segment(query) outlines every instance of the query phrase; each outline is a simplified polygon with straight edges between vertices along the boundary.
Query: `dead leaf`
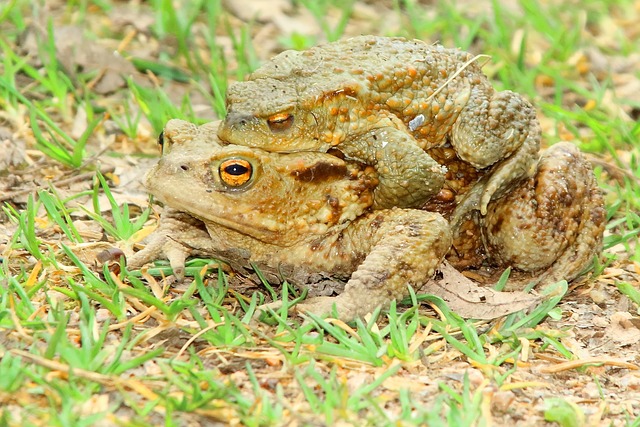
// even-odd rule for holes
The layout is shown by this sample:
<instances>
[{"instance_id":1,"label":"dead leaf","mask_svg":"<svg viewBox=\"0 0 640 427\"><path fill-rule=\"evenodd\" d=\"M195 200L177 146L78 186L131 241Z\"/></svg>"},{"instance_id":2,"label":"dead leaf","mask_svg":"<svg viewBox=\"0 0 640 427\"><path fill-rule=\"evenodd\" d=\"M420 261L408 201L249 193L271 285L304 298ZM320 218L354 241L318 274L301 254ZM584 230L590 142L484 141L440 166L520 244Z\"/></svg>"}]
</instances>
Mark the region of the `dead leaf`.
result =
<instances>
[{"instance_id":1,"label":"dead leaf","mask_svg":"<svg viewBox=\"0 0 640 427\"><path fill-rule=\"evenodd\" d=\"M440 268L442 278L429 281L420 291L440 297L446 302L451 310L463 317L484 320L489 320L532 307L538 304L543 298L519 291L507 292L499 292L487 287L481 287L463 275L445 261Z\"/></svg>"},{"instance_id":2,"label":"dead leaf","mask_svg":"<svg viewBox=\"0 0 640 427\"><path fill-rule=\"evenodd\" d=\"M640 330L631 321L633 316L627 312L616 312L610 316L610 324L605 331L605 337L618 343L623 346L628 345L638 345L640 342Z\"/></svg>"},{"instance_id":3,"label":"dead leaf","mask_svg":"<svg viewBox=\"0 0 640 427\"><path fill-rule=\"evenodd\" d=\"M70 133L73 138L77 139L81 138L82 134L86 131L88 123L88 118L87 113L84 107L80 106L77 110L73 121L72 128Z\"/></svg>"},{"instance_id":4,"label":"dead leaf","mask_svg":"<svg viewBox=\"0 0 640 427\"><path fill-rule=\"evenodd\" d=\"M434 382L428 378L414 378L406 376L391 376L383 382L385 388L389 390L407 390L413 393L418 393L427 392L434 389Z\"/></svg>"},{"instance_id":5,"label":"dead leaf","mask_svg":"<svg viewBox=\"0 0 640 427\"><path fill-rule=\"evenodd\" d=\"M115 246L107 242L87 242L89 243L84 243L69 245L69 249L76 255L81 262L88 266L95 266L103 264L98 261L98 257L102 252L112 250Z\"/></svg>"},{"instance_id":6,"label":"dead leaf","mask_svg":"<svg viewBox=\"0 0 640 427\"><path fill-rule=\"evenodd\" d=\"M27 161L26 153L25 152L26 146L24 140L14 137L11 131L5 127L0 127L0 171L6 170L10 166L16 166Z\"/></svg>"},{"instance_id":7,"label":"dead leaf","mask_svg":"<svg viewBox=\"0 0 640 427\"><path fill-rule=\"evenodd\" d=\"M86 38L82 27L70 25L53 28L57 58L69 75L74 76L77 71L98 71L98 77L93 88L95 92L102 94L110 93L126 85L126 77L138 73L132 63L123 58L115 49L111 49ZM30 57L37 57L38 51L38 40L47 38L47 31L41 26L34 24L28 28L22 38L21 46Z\"/></svg>"},{"instance_id":8,"label":"dead leaf","mask_svg":"<svg viewBox=\"0 0 640 427\"><path fill-rule=\"evenodd\" d=\"M78 409L80 413L84 416L89 416L100 412L105 413L108 409L110 403L109 398L109 394L93 394L89 399L80 405Z\"/></svg>"},{"instance_id":9,"label":"dead leaf","mask_svg":"<svg viewBox=\"0 0 640 427\"><path fill-rule=\"evenodd\" d=\"M142 207L146 207L148 204L148 196L141 192L130 192L122 191L118 188L114 189L111 189L111 194L113 199L118 206L122 206L126 204L130 205L131 210L133 206ZM97 198L98 205L101 213L109 212L112 210L110 198L104 194L102 192ZM83 203L79 203L75 206L81 206L90 212L94 212L94 200L88 200ZM84 217L86 214L82 211L77 211L72 214L72 216L80 216Z\"/></svg>"},{"instance_id":10,"label":"dead leaf","mask_svg":"<svg viewBox=\"0 0 640 427\"><path fill-rule=\"evenodd\" d=\"M155 21L155 16L149 13L147 9L143 7L131 7L131 3L119 3L115 2L111 5L108 15L112 25L115 28L133 27L137 31L148 34Z\"/></svg>"},{"instance_id":11,"label":"dead leaf","mask_svg":"<svg viewBox=\"0 0 640 427\"><path fill-rule=\"evenodd\" d=\"M242 2L232 1L223 1L225 9L244 21L256 20L262 23L267 22L271 22L275 19L290 12L291 6L290 2L286 0L246 0Z\"/></svg>"}]
</instances>

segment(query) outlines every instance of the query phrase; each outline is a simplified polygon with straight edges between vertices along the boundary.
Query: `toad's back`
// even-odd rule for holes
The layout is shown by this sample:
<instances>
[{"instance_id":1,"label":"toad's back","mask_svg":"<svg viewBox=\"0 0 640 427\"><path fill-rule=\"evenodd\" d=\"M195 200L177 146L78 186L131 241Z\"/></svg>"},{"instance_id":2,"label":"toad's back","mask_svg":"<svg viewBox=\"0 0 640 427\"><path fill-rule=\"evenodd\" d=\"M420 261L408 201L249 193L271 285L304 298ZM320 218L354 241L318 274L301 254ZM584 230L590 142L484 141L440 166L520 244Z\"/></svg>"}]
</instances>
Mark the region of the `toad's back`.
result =
<instances>
[{"instance_id":1,"label":"toad's back","mask_svg":"<svg viewBox=\"0 0 640 427\"><path fill-rule=\"evenodd\" d=\"M257 70L245 81L232 84L227 93L227 116L217 133L222 141L280 152L305 151L327 151L334 146L349 158L374 167L381 181L374 194L375 207L419 207L439 193L445 181L446 171L427 152L436 147L452 147L457 158L479 171L491 167L491 177L477 185L483 187L475 193L479 199L463 204L486 214L487 203L501 195L528 174L538 157L540 131L534 107L518 94L510 91L496 92L482 71L474 56L466 52L413 40L368 36L361 36L315 47L305 51L285 51Z\"/></svg>"},{"instance_id":2,"label":"toad's back","mask_svg":"<svg viewBox=\"0 0 640 427\"><path fill-rule=\"evenodd\" d=\"M281 104L287 105L294 97L304 110L310 111L322 108L337 118L337 123L350 123L352 133L358 120L366 120L370 111L388 110L403 121L420 141L422 149L440 144L453 125L460 111L467 103L474 87L481 86L483 92L492 93L492 87L471 54L457 49L447 49L440 45L430 45L422 41L370 36L361 36L311 48L305 51L285 51L266 63L249 76L250 81L266 81L272 79L291 87L292 94L285 94ZM281 85L273 86L274 91L268 96L255 97L255 93L246 94L243 89L254 90L250 85L231 86L229 96L232 106L244 105L243 109L264 116L272 115L281 109L277 98ZM356 99L361 109L354 110L353 102L344 102L343 98Z\"/></svg>"}]
</instances>

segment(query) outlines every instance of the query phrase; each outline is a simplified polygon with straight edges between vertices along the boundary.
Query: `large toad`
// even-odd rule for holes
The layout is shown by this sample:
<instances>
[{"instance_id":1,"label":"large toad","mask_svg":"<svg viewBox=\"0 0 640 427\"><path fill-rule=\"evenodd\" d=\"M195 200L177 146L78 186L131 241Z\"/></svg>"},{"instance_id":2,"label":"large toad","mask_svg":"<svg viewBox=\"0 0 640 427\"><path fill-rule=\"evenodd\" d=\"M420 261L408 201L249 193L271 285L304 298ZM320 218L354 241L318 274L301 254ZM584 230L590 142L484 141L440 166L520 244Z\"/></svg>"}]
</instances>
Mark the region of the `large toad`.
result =
<instances>
[{"instance_id":1,"label":"large toad","mask_svg":"<svg viewBox=\"0 0 640 427\"><path fill-rule=\"evenodd\" d=\"M320 275L347 279L344 292L336 297L309 299L300 307L316 313L329 313L334 302L341 318L348 319L366 314L378 306L406 295L408 285L418 287L432 277L451 244L449 225L439 213L416 210L390 209L370 211L373 200L372 192L377 182L372 170L348 163L330 154L314 153L277 154L240 146L220 146L216 134L218 122L197 127L184 121L171 120L164 129L164 155L147 177L146 184L152 194L170 208L148 246L129 260L129 268L135 268L162 255L168 258L177 274L182 274L186 256L193 254L202 254L229 261L230 265L244 267L254 264L282 275L294 283L303 284Z\"/></svg>"},{"instance_id":2,"label":"large toad","mask_svg":"<svg viewBox=\"0 0 640 427\"><path fill-rule=\"evenodd\" d=\"M167 257L178 276L182 274L186 257L195 253L227 260L232 267L240 269L255 264L298 284L313 283L318 274L348 279L344 292L337 297L309 299L300 308L317 313L329 313L334 302L341 318L346 320L366 314L376 307L406 295L408 285L418 288L429 280L452 243L449 225L440 214L416 209L394 209L372 210L373 191L377 183L375 172L357 163L346 162L329 154L313 152L280 154L235 145L221 146L216 136L216 122L199 127L183 121L171 120L164 129L164 155L147 176L146 186L168 209L148 246L129 259L129 268L136 268L161 256ZM544 152L533 177L514 188L508 195L490 203L486 216L475 215L475 228L455 230L460 244L452 255L460 256L466 241L481 247L482 260L505 267L510 266L533 273L545 284L561 279L571 280L584 270L601 246L604 217L602 199L589 165L573 145L567 143L556 145Z\"/></svg>"},{"instance_id":3,"label":"large toad","mask_svg":"<svg viewBox=\"0 0 640 427\"><path fill-rule=\"evenodd\" d=\"M540 141L540 131L534 108L519 95L509 91L495 92L474 57L469 53L415 40L369 36L361 36L315 47L305 51L285 51L258 69L245 81L232 84L227 93L228 114L218 133L223 142L261 148L272 152L325 151L335 147L347 157L376 168L381 183L375 190L375 207L420 207L442 189L446 171L425 151L450 144L459 158L477 169L491 168L490 178L482 182L483 187L472 204L484 214L489 201L503 194L518 180L525 177L536 160Z\"/></svg>"}]
</instances>

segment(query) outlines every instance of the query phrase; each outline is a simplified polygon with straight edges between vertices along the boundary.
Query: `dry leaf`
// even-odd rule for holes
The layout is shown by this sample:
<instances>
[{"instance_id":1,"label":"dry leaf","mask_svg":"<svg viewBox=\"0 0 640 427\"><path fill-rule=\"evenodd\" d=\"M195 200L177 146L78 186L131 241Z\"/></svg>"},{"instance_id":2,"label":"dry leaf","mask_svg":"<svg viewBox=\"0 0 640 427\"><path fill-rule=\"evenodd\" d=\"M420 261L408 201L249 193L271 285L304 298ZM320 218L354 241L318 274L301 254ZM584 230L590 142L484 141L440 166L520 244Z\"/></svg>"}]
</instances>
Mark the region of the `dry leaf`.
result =
<instances>
[{"instance_id":1,"label":"dry leaf","mask_svg":"<svg viewBox=\"0 0 640 427\"><path fill-rule=\"evenodd\" d=\"M487 287L481 287L463 275L445 261L440 268L442 278L429 281L420 291L438 296L444 300L452 311L465 318L488 320L533 307L539 303L542 298L519 291L509 292L499 292Z\"/></svg>"},{"instance_id":2,"label":"dry leaf","mask_svg":"<svg viewBox=\"0 0 640 427\"><path fill-rule=\"evenodd\" d=\"M617 312L610 316L610 325L605 331L605 337L618 343L618 344L623 346L628 345L638 345L640 342L640 330L631 322L632 316L629 312Z\"/></svg>"},{"instance_id":3,"label":"dry leaf","mask_svg":"<svg viewBox=\"0 0 640 427\"><path fill-rule=\"evenodd\" d=\"M54 27L54 35L56 51L56 56L68 74L74 77L76 70L86 71L98 71L99 77L93 90L101 94L110 93L126 85L126 76L138 74L136 68L118 53L85 37L84 29L78 26L68 25L69 26ZM38 49L38 39L43 39L47 37L46 29L34 24L27 29L22 39L22 47L30 57L37 57Z\"/></svg>"},{"instance_id":4,"label":"dry leaf","mask_svg":"<svg viewBox=\"0 0 640 427\"><path fill-rule=\"evenodd\" d=\"M15 138L10 130L5 127L0 127L0 171L6 170L10 166L16 166L26 161L26 157L25 148L26 150L25 142L21 139Z\"/></svg>"},{"instance_id":5,"label":"dry leaf","mask_svg":"<svg viewBox=\"0 0 640 427\"><path fill-rule=\"evenodd\" d=\"M258 22L271 22L275 19L283 15L287 15L291 8L290 2L286 0L246 0L242 2L234 1L223 1L225 9L244 21L258 20Z\"/></svg>"}]
</instances>

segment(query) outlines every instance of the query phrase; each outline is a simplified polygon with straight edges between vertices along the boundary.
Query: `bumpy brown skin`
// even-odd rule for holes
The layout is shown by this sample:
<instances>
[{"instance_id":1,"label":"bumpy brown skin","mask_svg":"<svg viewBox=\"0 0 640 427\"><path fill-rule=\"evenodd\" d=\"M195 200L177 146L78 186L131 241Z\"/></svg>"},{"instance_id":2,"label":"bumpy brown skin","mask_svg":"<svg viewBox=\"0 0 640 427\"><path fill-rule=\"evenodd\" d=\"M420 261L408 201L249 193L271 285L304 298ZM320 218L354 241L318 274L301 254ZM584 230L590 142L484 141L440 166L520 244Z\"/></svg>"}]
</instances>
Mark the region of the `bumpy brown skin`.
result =
<instances>
[{"instance_id":1,"label":"bumpy brown skin","mask_svg":"<svg viewBox=\"0 0 640 427\"><path fill-rule=\"evenodd\" d=\"M588 267L594 256L601 251L606 218L602 193L598 187L590 164L574 144L562 142L542 151L532 177L515 185L506 195L491 202L488 206L486 215L471 211L462 205L431 202L425 209L434 210L443 214L450 222L454 238L452 248L446 258L456 267L463 269L480 266L487 261L498 268L512 267L521 271L532 273L533 281L543 285L563 279L570 281L575 278ZM479 176L481 183L487 180L488 176L470 174L470 180L464 174L470 172L456 160L446 161L450 156L443 152L435 154L438 159L450 167L445 186L452 192L468 193L467 202L477 197L483 186L473 184ZM459 176L448 175L453 171L459 171Z\"/></svg>"},{"instance_id":2,"label":"bumpy brown skin","mask_svg":"<svg viewBox=\"0 0 640 427\"><path fill-rule=\"evenodd\" d=\"M420 207L441 190L446 171L424 151L450 143L458 157L477 169L491 168L490 178L482 183L482 191L471 193L477 198L464 204L485 213L489 202L505 193L515 181L527 176L536 160L540 141L540 131L534 108L519 95L509 91L495 92L474 57L468 53L414 40L368 36L361 36L302 51L286 51L277 56L253 73L247 81L231 84L227 94L228 114L219 131L220 138L226 142L280 152L312 150L325 151L335 146L349 158L375 167L379 175L380 184L375 192L375 207Z\"/></svg>"},{"instance_id":3,"label":"bumpy brown skin","mask_svg":"<svg viewBox=\"0 0 640 427\"><path fill-rule=\"evenodd\" d=\"M412 209L391 209L370 211L376 179L371 170L324 153L275 154L252 148L233 146L220 146L215 134L217 123L197 127L186 122L171 120L164 131L164 154L157 166L148 173L146 185L152 194L170 208L147 247L129 259L129 268L136 268L161 256L168 257L178 276L183 273L185 257L191 254L206 254L243 267L256 264L273 272L293 272L287 279L301 284L318 273L348 280L343 293L336 297L309 299L298 308L320 314L330 313L334 304L341 319L348 320L407 295L407 285L418 287L431 278L452 243L447 221L440 214ZM230 161L250 164L253 172L245 183L230 185L227 179L240 171L226 168Z\"/></svg>"},{"instance_id":4,"label":"bumpy brown skin","mask_svg":"<svg viewBox=\"0 0 640 427\"><path fill-rule=\"evenodd\" d=\"M570 282L588 267L594 256L601 251L606 218L604 203L601 191L597 185L591 166L574 144L563 142L552 146L542 153L534 176L523 182L503 197L489 204L486 216L480 218L484 245L493 262L503 266L511 266L520 270L541 273L536 276L537 283L551 283L564 279Z\"/></svg>"}]
</instances>

